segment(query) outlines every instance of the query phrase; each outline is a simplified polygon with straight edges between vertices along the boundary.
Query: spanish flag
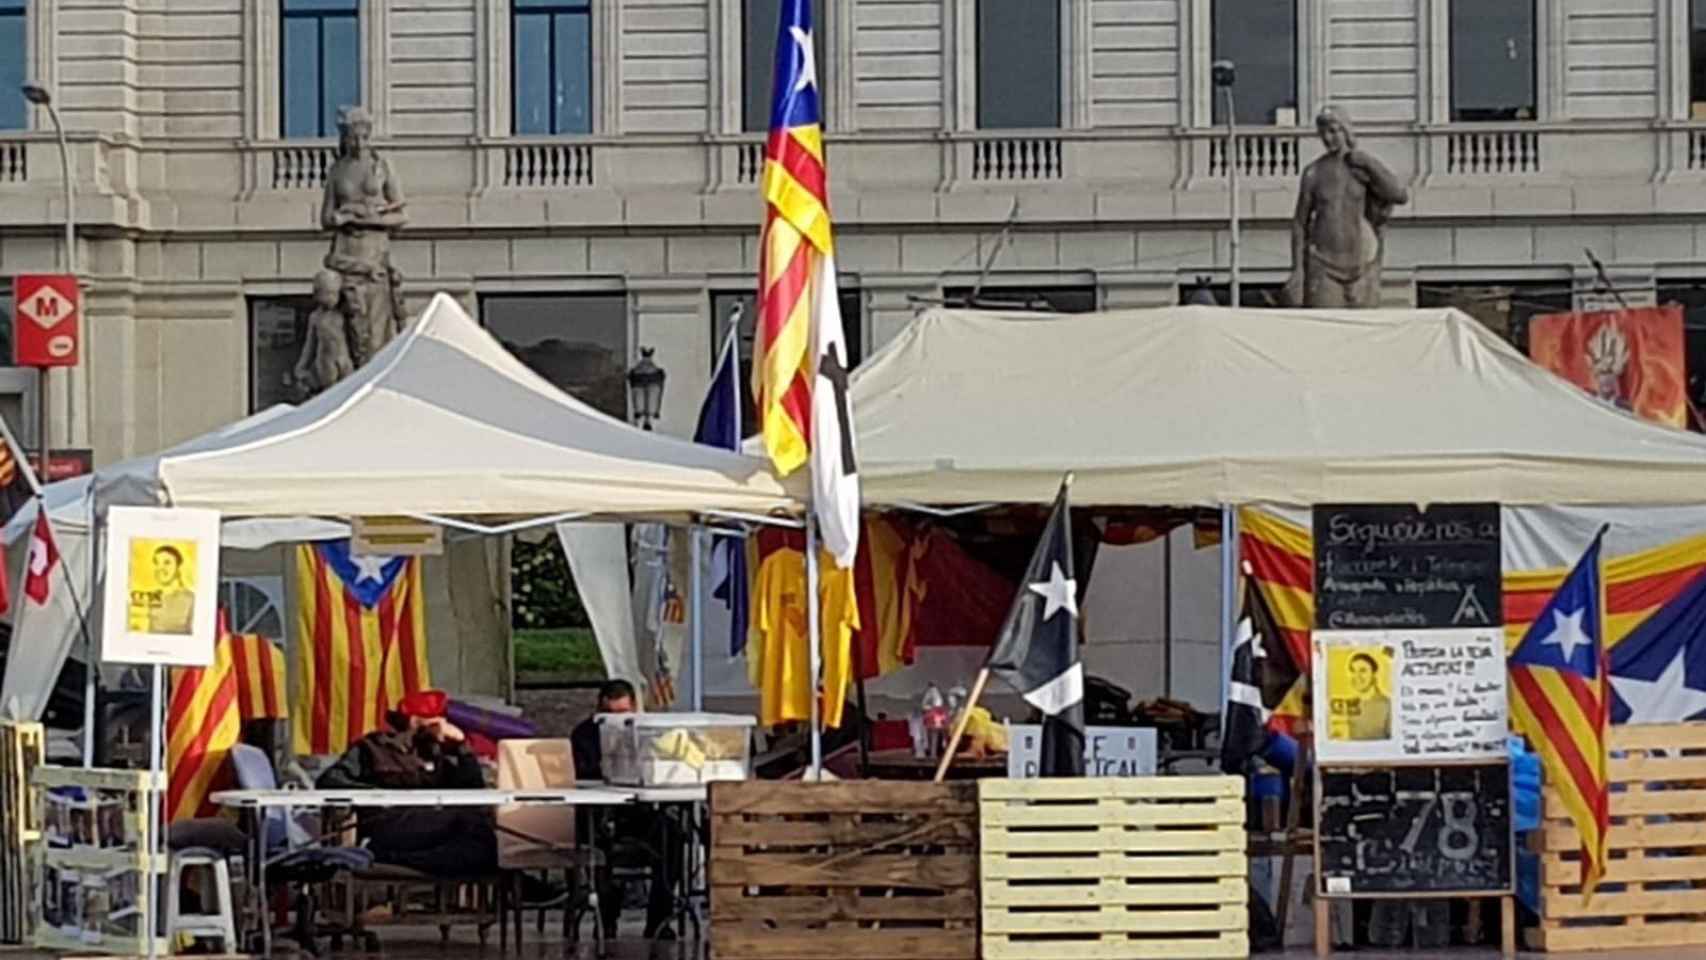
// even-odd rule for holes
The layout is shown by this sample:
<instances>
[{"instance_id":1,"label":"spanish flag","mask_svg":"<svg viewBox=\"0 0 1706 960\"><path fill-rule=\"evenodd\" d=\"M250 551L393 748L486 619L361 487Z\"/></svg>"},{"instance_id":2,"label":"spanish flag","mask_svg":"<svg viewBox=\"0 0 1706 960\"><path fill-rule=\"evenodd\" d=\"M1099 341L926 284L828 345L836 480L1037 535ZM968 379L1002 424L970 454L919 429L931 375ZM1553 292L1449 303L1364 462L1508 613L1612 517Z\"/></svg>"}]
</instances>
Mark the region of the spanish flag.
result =
<instances>
[{"instance_id":1,"label":"spanish flag","mask_svg":"<svg viewBox=\"0 0 1706 960\"><path fill-rule=\"evenodd\" d=\"M419 559L351 555L348 540L301 545L297 551L298 603L296 659L296 701L292 709L294 749L298 754L333 755L383 724L384 714L407 694L431 688L426 651L423 590Z\"/></svg>"}]
</instances>

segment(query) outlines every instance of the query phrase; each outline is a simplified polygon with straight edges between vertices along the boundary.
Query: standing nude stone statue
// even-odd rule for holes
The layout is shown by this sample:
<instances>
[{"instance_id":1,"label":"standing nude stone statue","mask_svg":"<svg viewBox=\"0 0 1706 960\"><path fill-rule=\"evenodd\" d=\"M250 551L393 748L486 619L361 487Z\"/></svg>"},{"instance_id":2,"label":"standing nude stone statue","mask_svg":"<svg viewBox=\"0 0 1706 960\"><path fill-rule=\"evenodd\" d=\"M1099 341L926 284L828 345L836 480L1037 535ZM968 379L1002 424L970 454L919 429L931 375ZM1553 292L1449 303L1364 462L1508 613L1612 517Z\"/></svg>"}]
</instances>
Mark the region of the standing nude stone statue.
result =
<instances>
[{"instance_id":1,"label":"standing nude stone statue","mask_svg":"<svg viewBox=\"0 0 1706 960\"><path fill-rule=\"evenodd\" d=\"M350 353L357 369L366 363L402 330L407 318L401 291L401 276L390 260L390 236L407 222L401 186L384 159L371 149L372 119L365 109L358 106L341 108L338 123L340 134L339 157L327 173L321 217L322 227L335 233L323 266L341 276L345 303L359 299L360 309L346 309L350 333Z\"/></svg>"},{"instance_id":2,"label":"standing nude stone statue","mask_svg":"<svg viewBox=\"0 0 1706 960\"><path fill-rule=\"evenodd\" d=\"M1394 207L1409 202L1407 191L1387 168L1371 155L1355 149L1355 138L1348 115L1340 108L1328 105L1317 116L1317 129L1327 152L1304 169L1291 231L1292 273L1284 291L1291 305L1315 308L1372 308L1380 305L1380 281L1384 229Z\"/></svg>"}]
</instances>

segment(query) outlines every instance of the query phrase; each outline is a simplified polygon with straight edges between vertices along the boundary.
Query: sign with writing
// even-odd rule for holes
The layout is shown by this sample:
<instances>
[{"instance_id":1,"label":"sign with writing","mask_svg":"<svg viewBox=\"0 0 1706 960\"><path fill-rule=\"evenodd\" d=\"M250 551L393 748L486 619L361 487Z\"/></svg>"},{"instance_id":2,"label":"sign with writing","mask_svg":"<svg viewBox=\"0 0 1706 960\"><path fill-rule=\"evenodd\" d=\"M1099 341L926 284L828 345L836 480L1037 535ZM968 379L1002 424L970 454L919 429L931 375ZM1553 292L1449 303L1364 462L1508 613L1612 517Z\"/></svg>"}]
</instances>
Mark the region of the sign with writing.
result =
<instances>
[{"instance_id":1,"label":"sign with writing","mask_svg":"<svg viewBox=\"0 0 1706 960\"><path fill-rule=\"evenodd\" d=\"M92 473L92 451L88 449L58 449L49 451L48 477L42 479L44 483L55 482Z\"/></svg>"},{"instance_id":2,"label":"sign with writing","mask_svg":"<svg viewBox=\"0 0 1706 960\"><path fill-rule=\"evenodd\" d=\"M1513 889L1510 769L1505 761L1480 765L1427 767L1322 768L1317 839L1321 881L1318 892L1326 897L1398 893L1508 893Z\"/></svg>"},{"instance_id":3,"label":"sign with writing","mask_svg":"<svg viewBox=\"0 0 1706 960\"><path fill-rule=\"evenodd\" d=\"M443 554L443 528L437 524L404 516L357 516L350 519L351 532L350 551L352 556L438 556Z\"/></svg>"},{"instance_id":4,"label":"sign with writing","mask_svg":"<svg viewBox=\"0 0 1706 960\"><path fill-rule=\"evenodd\" d=\"M1320 761L1405 761L1505 756L1508 721L1505 650L1502 629L1467 630L1315 631L1313 635L1313 718Z\"/></svg>"},{"instance_id":5,"label":"sign with writing","mask_svg":"<svg viewBox=\"0 0 1706 960\"><path fill-rule=\"evenodd\" d=\"M1090 726L1085 730L1085 775L1095 777L1151 776L1157 773L1157 745L1156 732L1153 728ZM1038 724L1009 724L1010 744L1008 756L1008 777L1017 779L1038 777L1042 726Z\"/></svg>"},{"instance_id":6,"label":"sign with writing","mask_svg":"<svg viewBox=\"0 0 1706 960\"><path fill-rule=\"evenodd\" d=\"M108 514L102 633L102 660L111 663L207 666L213 662L219 577L220 515L214 510L112 507Z\"/></svg>"},{"instance_id":7,"label":"sign with writing","mask_svg":"<svg viewBox=\"0 0 1706 960\"><path fill-rule=\"evenodd\" d=\"M17 366L43 368L78 365L79 359L80 289L76 277L68 274L20 274L13 278L14 302L14 362Z\"/></svg>"},{"instance_id":8,"label":"sign with writing","mask_svg":"<svg viewBox=\"0 0 1706 960\"><path fill-rule=\"evenodd\" d=\"M1497 504L1437 505L1425 510L1405 505L1327 505L1313 510L1315 627L1331 630L1482 627L1502 625L1500 512Z\"/></svg>"}]
</instances>

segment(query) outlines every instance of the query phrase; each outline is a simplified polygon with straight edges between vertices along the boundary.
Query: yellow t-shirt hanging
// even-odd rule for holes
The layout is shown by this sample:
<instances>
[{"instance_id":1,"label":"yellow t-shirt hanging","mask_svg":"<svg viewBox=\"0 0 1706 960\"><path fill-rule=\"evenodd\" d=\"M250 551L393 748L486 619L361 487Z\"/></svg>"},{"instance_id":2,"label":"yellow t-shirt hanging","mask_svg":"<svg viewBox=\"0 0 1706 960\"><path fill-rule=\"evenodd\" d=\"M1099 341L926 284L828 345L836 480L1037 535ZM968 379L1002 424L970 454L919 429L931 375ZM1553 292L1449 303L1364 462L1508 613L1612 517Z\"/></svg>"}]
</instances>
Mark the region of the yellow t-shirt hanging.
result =
<instances>
[{"instance_id":1,"label":"yellow t-shirt hanging","mask_svg":"<svg viewBox=\"0 0 1706 960\"><path fill-rule=\"evenodd\" d=\"M759 568L753 588L748 647L749 674L760 694L760 721L767 726L810 719L809 654L806 644L805 564L803 551L781 548L767 557ZM839 727L852 672L851 637L859 625L853 571L837 569L826 554L820 554L820 624L825 641L822 645L822 719L825 727Z\"/></svg>"}]
</instances>

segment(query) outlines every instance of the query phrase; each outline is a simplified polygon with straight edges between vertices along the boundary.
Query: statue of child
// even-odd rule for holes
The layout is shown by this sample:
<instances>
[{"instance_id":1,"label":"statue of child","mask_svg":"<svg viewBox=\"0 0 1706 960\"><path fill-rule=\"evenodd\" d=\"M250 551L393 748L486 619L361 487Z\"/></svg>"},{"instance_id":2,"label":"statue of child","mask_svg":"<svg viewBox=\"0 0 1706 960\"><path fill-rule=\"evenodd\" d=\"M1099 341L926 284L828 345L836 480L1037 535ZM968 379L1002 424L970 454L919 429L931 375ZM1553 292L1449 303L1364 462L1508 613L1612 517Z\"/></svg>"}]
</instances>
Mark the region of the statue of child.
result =
<instances>
[{"instance_id":1,"label":"statue of child","mask_svg":"<svg viewBox=\"0 0 1706 960\"><path fill-rule=\"evenodd\" d=\"M322 269L314 277L314 293L316 307L309 318L303 348L294 371L294 380L305 398L327 389L352 373L355 367L350 350L348 330L349 319L340 308L342 276L328 269Z\"/></svg>"}]
</instances>

